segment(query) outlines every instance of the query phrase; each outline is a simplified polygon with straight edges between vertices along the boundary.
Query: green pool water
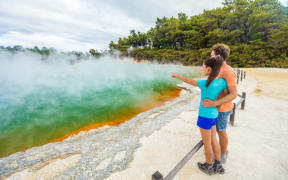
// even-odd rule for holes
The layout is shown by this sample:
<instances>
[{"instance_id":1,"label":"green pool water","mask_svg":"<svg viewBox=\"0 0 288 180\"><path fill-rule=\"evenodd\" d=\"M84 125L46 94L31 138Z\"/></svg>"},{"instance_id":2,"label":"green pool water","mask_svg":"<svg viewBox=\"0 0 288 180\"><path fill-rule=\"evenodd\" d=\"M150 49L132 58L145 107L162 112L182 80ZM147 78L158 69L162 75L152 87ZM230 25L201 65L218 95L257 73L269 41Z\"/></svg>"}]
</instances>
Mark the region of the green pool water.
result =
<instances>
[{"instance_id":1,"label":"green pool water","mask_svg":"<svg viewBox=\"0 0 288 180\"><path fill-rule=\"evenodd\" d=\"M0 121L0 158L24 149L45 144L87 125L103 122L113 121L117 120L117 117L124 116L142 107L142 105L164 92L176 89L176 84L180 82L170 77L171 73L176 72L192 76L196 75L196 73L180 66L170 65L146 64L138 64L128 61L118 60L108 57L103 58L100 60L88 60L72 65L67 61L66 57L53 57L44 61L39 57L25 54L11 55L0 55Z\"/></svg>"}]
</instances>

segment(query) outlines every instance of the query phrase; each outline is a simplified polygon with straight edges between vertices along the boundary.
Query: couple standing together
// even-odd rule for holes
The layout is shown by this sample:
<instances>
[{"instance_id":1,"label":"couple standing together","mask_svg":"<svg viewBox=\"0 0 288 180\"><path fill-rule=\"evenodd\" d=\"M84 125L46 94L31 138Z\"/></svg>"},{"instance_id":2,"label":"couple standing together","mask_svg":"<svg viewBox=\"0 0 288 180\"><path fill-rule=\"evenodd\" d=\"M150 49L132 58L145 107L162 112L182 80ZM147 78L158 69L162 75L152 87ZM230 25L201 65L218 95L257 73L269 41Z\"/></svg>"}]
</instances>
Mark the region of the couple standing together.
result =
<instances>
[{"instance_id":1,"label":"couple standing together","mask_svg":"<svg viewBox=\"0 0 288 180\"><path fill-rule=\"evenodd\" d=\"M199 126L202 139L204 145L204 149L206 162L202 163L198 162L199 169L205 173L211 175L216 173L223 174L224 170L223 165L226 161L228 153L227 149L228 143L228 138L226 130L228 122L228 118L232 112L233 107L232 100L237 97L237 89L236 74L231 66L225 63L230 53L230 50L228 46L224 44L217 44L212 47L211 57L205 60L202 67L204 75L208 76L207 80L194 80L181 75L180 74L172 73L172 78L177 78L194 86L198 86L201 90L201 100L199 108L197 124ZM219 137L219 144L216 137L216 136L216 130Z\"/></svg>"}]
</instances>

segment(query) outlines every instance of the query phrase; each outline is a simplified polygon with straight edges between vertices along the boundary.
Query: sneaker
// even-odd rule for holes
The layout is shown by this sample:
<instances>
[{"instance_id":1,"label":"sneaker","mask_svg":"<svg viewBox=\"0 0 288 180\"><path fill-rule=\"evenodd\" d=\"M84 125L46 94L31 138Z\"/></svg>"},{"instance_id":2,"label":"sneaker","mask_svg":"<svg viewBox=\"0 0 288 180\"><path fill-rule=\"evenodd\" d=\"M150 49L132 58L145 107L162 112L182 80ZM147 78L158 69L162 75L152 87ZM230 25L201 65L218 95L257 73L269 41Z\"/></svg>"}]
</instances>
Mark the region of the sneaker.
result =
<instances>
[{"instance_id":1,"label":"sneaker","mask_svg":"<svg viewBox=\"0 0 288 180\"><path fill-rule=\"evenodd\" d=\"M224 174L225 173L225 169L223 167L221 163L214 163L213 165L214 171L215 173Z\"/></svg>"},{"instance_id":2,"label":"sneaker","mask_svg":"<svg viewBox=\"0 0 288 180\"><path fill-rule=\"evenodd\" d=\"M198 168L203 172L209 175L211 175L215 174L213 165L211 164L210 166L209 164L205 162L205 163L198 162Z\"/></svg>"},{"instance_id":3,"label":"sneaker","mask_svg":"<svg viewBox=\"0 0 288 180\"><path fill-rule=\"evenodd\" d=\"M226 163L228 156L228 149L224 155L221 154L221 163L224 164Z\"/></svg>"}]
</instances>

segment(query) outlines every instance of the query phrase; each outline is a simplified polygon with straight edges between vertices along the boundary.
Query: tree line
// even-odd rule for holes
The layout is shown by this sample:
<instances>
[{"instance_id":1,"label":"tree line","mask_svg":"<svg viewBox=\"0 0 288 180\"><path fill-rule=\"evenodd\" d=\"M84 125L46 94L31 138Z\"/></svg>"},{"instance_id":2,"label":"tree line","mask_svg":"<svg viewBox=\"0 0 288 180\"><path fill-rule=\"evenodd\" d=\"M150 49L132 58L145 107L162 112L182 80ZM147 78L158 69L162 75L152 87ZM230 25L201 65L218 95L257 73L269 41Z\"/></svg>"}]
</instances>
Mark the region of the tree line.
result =
<instances>
[{"instance_id":1,"label":"tree line","mask_svg":"<svg viewBox=\"0 0 288 180\"><path fill-rule=\"evenodd\" d=\"M76 58L76 60L87 59L92 56L93 57L98 58L104 55L110 53L107 51L99 51L94 49L90 49L89 52L74 51L66 52L57 51L55 48L50 48L44 47L40 48L37 46L32 47L34 48L25 48L20 45L15 45L13 46L0 46L0 50L5 50L13 53L20 52L29 52L36 53L40 55L45 59L45 57L47 57L53 54L60 54L65 55L72 56Z\"/></svg>"},{"instance_id":2,"label":"tree line","mask_svg":"<svg viewBox=\"0 0 288 180\"><path fill-rule=\"evenodd\" d=\"M157 18L155 26L150 28L148 32L137 32L131 29L129 37L120 37L117 42L111 41L109 45L110 51L119 50L122 55L134 57L136 59L156 60L164 63L179 62L185 65L200 65L204 59L210 55L212 45L219 43L223 43L229 45L231 52L228 62L235 67L288 67L288 8L282 5L279 1L275 0L224 0L221 7L210 10L206 10L201 14L189 17L184 13L179 13L177 17L169 17Z\"/></svg>"}]
</instances>

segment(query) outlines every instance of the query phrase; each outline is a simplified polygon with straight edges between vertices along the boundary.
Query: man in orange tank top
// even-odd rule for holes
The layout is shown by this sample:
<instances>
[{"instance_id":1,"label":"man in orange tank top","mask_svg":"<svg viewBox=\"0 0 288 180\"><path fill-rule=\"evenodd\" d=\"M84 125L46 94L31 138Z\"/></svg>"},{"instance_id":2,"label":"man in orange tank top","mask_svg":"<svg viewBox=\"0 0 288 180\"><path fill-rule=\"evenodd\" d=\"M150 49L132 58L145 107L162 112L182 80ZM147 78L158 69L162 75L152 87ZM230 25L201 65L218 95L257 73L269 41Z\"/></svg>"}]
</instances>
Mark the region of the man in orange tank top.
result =
<instances>
[{"instance_id":1,"label":"man in orange tank top","mask_svg":"<svg viewBox=\"0 0 288 180\"><path fill-rule=\"evenodd\" d=\"M227 149L228 143L228 138L226 130L228 122L229 117L232 112L233 106L232 100L236 98L237 96L237 77L235 72L232 67L227 64L226 63L226 59L227 60L230 53L230 50L228 46L224 44L217 44L212 47L211 56L212 57L216 56L220 56L224 59L224 63L221 67L218 77L221 77L225 79L227 83L228 88L222 92L221 93L218 97L216 101L212 101L208 99L201 102L204 107L210 107L217 106L218 108L219 116L216 125L217 132L219 137L219 141L221 149L221 159L222 163L225 163L227 158L228 153Z\"/></svg>"}]
</instances>

